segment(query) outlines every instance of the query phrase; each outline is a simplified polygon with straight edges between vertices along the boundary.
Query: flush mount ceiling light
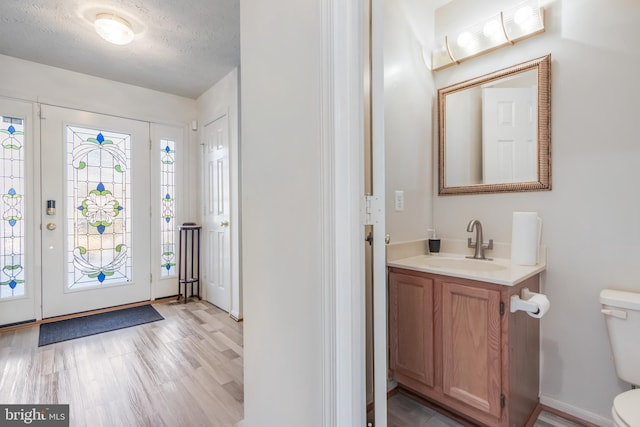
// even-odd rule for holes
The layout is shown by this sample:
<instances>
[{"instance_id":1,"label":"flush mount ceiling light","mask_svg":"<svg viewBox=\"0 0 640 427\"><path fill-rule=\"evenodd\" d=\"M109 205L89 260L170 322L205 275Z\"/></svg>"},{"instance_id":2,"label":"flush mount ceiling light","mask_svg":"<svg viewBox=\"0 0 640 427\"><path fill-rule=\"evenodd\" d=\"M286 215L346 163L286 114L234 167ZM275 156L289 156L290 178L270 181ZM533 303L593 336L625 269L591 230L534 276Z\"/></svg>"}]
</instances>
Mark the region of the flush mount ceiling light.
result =
<instances>
[{"instance_id":1,"label":"flush mount ceiling light","mask_svg":"<svg viewBox=\"0 0 640 427\"><path fill-rule=\"evenodd\" d=\"M134 37L134 33L132 27L128 21L120 17L110 13L98 13L94 22L95 31L105 40L116 45L125 45L131 42Z\"/></svg>"},{"instance_id":2,"label":"flush mount ceiling light","mask_svg":"<svg viewBox=\"0 0 640 427\"><path fill-rule=\"evenodd\" d=\"M498 13L459 32L451 38L445 35L443 44L434 49L431 55L431 70L436 71L457 64L463 61L501 47L506 46L540 33L544 32L544 9L539 6L538 0L527 0L514 7Z\"/></svg>"}]
</instances>

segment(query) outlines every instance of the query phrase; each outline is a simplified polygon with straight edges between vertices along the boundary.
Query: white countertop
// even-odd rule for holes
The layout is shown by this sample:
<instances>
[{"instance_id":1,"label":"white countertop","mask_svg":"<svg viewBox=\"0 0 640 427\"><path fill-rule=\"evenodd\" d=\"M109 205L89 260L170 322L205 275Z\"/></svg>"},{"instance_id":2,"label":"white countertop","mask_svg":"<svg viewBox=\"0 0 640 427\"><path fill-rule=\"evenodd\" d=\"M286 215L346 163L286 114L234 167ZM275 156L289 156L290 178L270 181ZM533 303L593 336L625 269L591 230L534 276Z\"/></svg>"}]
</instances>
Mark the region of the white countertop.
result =
<instances>
[{"instance_id":1,"label":"white countertop","mask_svg":"<svg viewBox=\"0 0 640 427\"><path fill-rule=\"evenodd\" d=\"M509 286L513 286L547 269L545 263L539 263L533 266L527 266L512 264L510 259L504 258L495 258L491 261L467 259L464 255L456 254L441 253L437 254L425 254L387 261L387 266L401 268L430 273L475 280Z\"/></svg>"}]
</instances>

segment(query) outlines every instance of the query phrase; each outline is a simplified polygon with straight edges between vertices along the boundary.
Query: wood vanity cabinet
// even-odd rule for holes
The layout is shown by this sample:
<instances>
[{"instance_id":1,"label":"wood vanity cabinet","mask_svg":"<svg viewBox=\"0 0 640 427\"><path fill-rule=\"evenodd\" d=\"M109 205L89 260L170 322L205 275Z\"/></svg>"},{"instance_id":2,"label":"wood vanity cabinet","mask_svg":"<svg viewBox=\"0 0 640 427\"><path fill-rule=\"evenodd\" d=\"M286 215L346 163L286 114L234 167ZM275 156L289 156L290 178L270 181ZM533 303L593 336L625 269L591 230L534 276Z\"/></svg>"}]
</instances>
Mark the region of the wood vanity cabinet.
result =
<instances>
[{"instance_id":1,"label":"wood vanity cabinet","mask_svg":"<svg viewBox=\"0 0 640 427\"><path fill-rule=\"evenodd\" d=\"M447 410L481 425L492 427L523 427L538 404L539 364L539 321L522 312L509 313L510 295L518 294L525 287L534 292L539 291L539 274L513 286L508 286L390 267L389 272L389 364L391 376L400 386Z\"/></svg>"}]
</instances>

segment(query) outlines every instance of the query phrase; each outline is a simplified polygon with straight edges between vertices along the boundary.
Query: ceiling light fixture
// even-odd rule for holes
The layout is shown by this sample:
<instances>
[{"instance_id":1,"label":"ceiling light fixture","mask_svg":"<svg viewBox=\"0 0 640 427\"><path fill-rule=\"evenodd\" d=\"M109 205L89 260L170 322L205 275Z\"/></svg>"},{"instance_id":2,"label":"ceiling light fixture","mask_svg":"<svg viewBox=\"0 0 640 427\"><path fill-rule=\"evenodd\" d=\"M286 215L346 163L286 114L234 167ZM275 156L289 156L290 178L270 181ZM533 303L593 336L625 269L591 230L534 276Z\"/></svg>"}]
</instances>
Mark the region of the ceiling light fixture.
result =
<instances>
[{"instance_id":1,"label":"ceiling light fixture","mask_svg":"<svg viewBox=\"0 0 640 427\"><path fill-rule=\"evenodd\" d=\"M134 33L130 23L124 19L111 13L98 13L95 18L94 26L96 31L104 40L117 45L125 45L131 42L134 37Z\"/></svg>"},{"instance_id":2,"label":"ceiling light fixture","mask_svg":"<svg viewBox=\"0 0 640 427\"><path fill-rule=\"evenodd\" d=\"M527 0L514 7L501 12L463 30L454 38L455 43L450 43L450 38L445 35L443 44L435 48L431 54L431 70L436 71L457 64L463 61L501 47L509 45L545 31L544 20L544 9L539 6L538 0Z\"/></svg>"}]
</instances>

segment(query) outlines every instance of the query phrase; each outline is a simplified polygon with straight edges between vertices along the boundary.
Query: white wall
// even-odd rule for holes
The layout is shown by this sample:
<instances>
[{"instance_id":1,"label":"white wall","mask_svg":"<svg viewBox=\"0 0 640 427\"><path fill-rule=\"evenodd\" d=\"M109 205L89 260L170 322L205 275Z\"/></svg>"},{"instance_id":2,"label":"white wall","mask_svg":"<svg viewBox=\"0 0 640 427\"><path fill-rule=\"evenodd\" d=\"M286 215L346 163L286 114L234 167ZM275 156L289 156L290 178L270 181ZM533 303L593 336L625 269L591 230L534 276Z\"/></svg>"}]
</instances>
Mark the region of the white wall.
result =
<instances>
[{"instance_id":1,"label":"white wall","mask_svg":"<svg viewBox=\"0 0 640 427\"><path fill-rule=\"evenodd\" d=\"M230 314L237 319L242 319L242 296L240 262L240 234L241 230L240 217L240 188L239 179L240 175L239 148L240 135L239 116L239 73L237 67L220 80L197 99L198 113L198 143L202 142L202 134L204 127L224 114L228 114L230 158L230 193L231 215L230 219L231 245L231 293ZM199 164L192 172L201 171L201 179L196 179L198 195L203 193L204 173L201 169L203 165ZM202 145L197 145L197 152L202 153ZM202 209L199 210L200 223L202 223ZM201 200L206 200L203 194Z\"/></svg>"},{"instance_id":2,"label":"white wall","mask_svg":"<svg viewBox=\"0 0 640 427\"><path fill-rule=\"evenodd\" d=\"M323 391L322 386L323 364L321 311L322 289L322 251L321 124L321 2L317 0L281 0L276 3L253 0L242 0L240 7L241 20L242 140L242 251L243 265L245 365L245 426L322 426Z\"/></svg>"},{"instance_id":3,"label":"white wall","mask_svg":"<svg viewBox=\"0 0 640 427\"><path fill-rule=\"evenodd\" d=\"M175 125L185 125L196 117L196 102L191 99L66 70L6 56L0 54L0 95L66 107L153 122Z\"/></svg>"},{"instance_id":4,"label":"white wall","mask_svg":"<svg viewBox=\"0 0 640 427\"><path fill-rule=\"evenodd\" d=\"M433 19L432 9L424 9L424 2L417 3L411 0L385 0L384 5L384 84L386 191L386 229L393 242L409 241L426 238L428 229L432 224L432 200L431 196L432 170L432 152L431 148L432 114L435 96L433 80L422 59L422 43L429 43L428 36L423 35L424 28L411 27L418 16L425 20ZM404 191L405 211L395 211L394 194L396 190ZM431 22L425 22L424 27L433 28Z\"/></svg>"},{"instance_id":5,"label":"white wall","mask_svg":"<svg viewBox=\"0 0 640 427\"><path fill-rule=\"evenodd\" d=\"M546 192L434 197L435 223L444 238L467 238L465 226L472 217L483 221L486 238L509 243L512 211L538 211L544 221L543 241L549 247L547 271L543 275L542 290L551 298L552 310L541 321L541 393L543 402L602 425L609 419L613 396L629 387L618 381L613 367L603 318L599 311L598 295L601 289L608 287L639 291L638 258L640 195L637 185L640 180L638 132L638 102L640 94L637 72L640 65L640 52L636 44L640 36L640 3L633 0L613 0L605 3L594 0L563 0L546 3L546 33L436 73L436 86L441 87L549 53L552 57L552 191ZM491 14L490 4L471 0L455 0L436 16L444 26L454 26L446 20L467 18L472 10L478 20ZM515 0L500 3L516 5Z\"/></svg>"}]
</instances>

